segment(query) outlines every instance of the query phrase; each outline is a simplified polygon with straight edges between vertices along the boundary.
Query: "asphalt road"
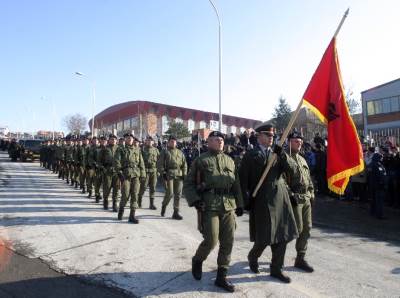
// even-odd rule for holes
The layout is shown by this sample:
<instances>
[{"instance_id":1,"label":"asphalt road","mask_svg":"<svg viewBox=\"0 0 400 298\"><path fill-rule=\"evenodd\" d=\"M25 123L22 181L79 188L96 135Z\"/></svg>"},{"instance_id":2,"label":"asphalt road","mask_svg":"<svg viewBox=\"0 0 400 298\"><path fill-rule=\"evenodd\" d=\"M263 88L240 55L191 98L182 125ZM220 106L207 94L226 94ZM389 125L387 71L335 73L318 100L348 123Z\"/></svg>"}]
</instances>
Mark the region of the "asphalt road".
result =
<instances>
[{"instance_id":1,"label":"asphalt road","mask_svg":"<svg viewBox=\"0 0 400 298\"><path fill-rule=\"evenodd\" d=\"M400 242L399 213L391 212L388 221L378 221L369 217L367 208L328 199L320 199L314 209L315 226L309 246L308 260L317 270L312 274L306 274L293 267L295 251L293 242L288 245L285 269L292 279L292 283L288 285L279 282L269 276L270 251L267 249L260 261L262 272L258 276L249 272L246 256L252 245L248 240L248 215L237 219L237 231L229 277L236 285L237 291L233 294L227 294L214 287L217 250L212 253L204 265L205 273L201 282L193 280L190 272L191 258L201 239L201 235L196 231L195 211L182 201L183 221L171 220L172 206L167 210L167 217L161 218L158 211L143 209L138 211L139 225L127 224L127 218L122 222L116 221L116 214L109 211L103 211L100 205L84 196L35 163L10 163L4 154L0 155L0 297L95 297L152 296L175 297L214 297L224 295L233 297L400 297ZM158 192L155 205L160 206L162 194ZM146 197L144 205L149 204Z\"/></svg>"}]
</instances>

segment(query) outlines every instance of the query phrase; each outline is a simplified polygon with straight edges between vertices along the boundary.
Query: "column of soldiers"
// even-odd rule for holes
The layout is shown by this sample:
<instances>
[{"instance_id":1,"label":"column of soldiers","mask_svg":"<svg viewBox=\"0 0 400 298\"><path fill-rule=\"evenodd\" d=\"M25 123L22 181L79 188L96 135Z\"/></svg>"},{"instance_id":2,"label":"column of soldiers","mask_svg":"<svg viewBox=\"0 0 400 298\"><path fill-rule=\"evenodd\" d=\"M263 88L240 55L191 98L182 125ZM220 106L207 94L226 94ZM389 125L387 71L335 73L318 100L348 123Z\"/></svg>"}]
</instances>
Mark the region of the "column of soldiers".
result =
<instances>
[{"instance_id":1,"label":"column of soldiers","mask_svg":"<svg viewBox=\"0 0 400 298\"><path fill-rule=\"evenodd\" d=\"M105 211L109 208L109 194L112 198L112 211L117 213L117 219L122 220L128 200L130 210L128 222L138 224L137 209L142 207L145 190L149 186L149 208L155 211L155 191L159 176L165 189L165 194L161 206L161 216L165 216L166 210L173 196L173 218L177 220L183 219L179 212L182 190L189 206L196 208L198 217L198 228L204 238L192 259L192 275L197 281L202 279L202 265L206 258L219 242L218 267L215 285L229 292L234 292L235 288L227 279L236 226L236 216L242 216L245 209L249 214L250 241L255 243L248 254L249 269L256 274L260 273L258 261L267 246L271 246L272 256L269 275L289 284L291 280L283 271L283 267L287 244L295 238L297 255L294 266L306 272L314 272L312 268L305 259L312 222L312 206L314 199L314 190L307 163L299 153L302 145L302 136L294 132L288 137L289 147L287 152L279 146L274 144L275 130L271 124L262 124L257 129L257 145L252 149L247 151L240 162L234 162L230 156L224 153L224 135L219 132L211 132L208 138L208 150L193 160L188 175L186 157L177 147L177 138L170 136L166 148L159 151L154 145L154 140L149 136L141 149L139 140L133 134L126 134L120 139L110 134L108 140L104 137L88 139L84 138L76 139L67 137L65 141L45 143L41 156L42 165L57 172L59 177L76 188L80 187L83 193L88 193L88 198L94 196L97 203L102 201ZM252 195L268 163L274 159L273 155L277 155L256 196Z\"/></svg>"}]
</instances>

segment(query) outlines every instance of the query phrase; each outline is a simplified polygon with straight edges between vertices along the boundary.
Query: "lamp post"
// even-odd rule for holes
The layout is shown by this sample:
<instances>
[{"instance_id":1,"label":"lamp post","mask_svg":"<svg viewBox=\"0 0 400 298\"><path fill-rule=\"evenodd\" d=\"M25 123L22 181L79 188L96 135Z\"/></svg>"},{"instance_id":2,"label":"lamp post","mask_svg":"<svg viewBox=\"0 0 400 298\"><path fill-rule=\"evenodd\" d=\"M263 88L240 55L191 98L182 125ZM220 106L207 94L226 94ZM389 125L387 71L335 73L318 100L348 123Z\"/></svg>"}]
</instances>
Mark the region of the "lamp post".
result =
<instances>
[{"instance_id":1,"label":"lamp post","mask_svg":"<svg viewBox=\"0 0 400 298\"><path fill-rule=\"evenodd\" d=\"M215 13L217 17L218 23L218 35L219 41L218 39L219 47L219 131L222 132L222 103L221 84L221 80L222 76L221 72L222 66L222 58L221 39L221 22L219 14L217 9L212 0L208 0L212 6Z\"/></svg>"},{"instance_id":2,"label":"lamp post","mask_svg":"<svg viewBox=\"0 0 400 298\"><path fill-rule=\"evenodd\" d=\"M95 94L96 96L95 87L95 82L93 82L92 97L92 111L91 128L91 135L92 139L94 135L94 119L95 101ZM75 75L80 76L87 76L80 72L75 72Z\"/></svg>"}]
</instances>

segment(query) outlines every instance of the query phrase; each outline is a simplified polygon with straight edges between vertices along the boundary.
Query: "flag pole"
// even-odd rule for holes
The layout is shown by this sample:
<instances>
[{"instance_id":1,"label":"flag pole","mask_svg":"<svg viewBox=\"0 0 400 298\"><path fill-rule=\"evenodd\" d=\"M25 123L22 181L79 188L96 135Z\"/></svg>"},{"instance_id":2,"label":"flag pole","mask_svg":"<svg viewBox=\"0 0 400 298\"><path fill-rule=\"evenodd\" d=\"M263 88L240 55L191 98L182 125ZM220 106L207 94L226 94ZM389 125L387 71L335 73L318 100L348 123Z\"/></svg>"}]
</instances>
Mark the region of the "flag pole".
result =
<instances>
[{"instance_id":1,"label":"flag pole","mask_svg":"<svg viewBox=\"0 0 400 298\"><path fill-rule=\"evenodd\" d=\"M303 101L303 99L301 99L295 111L292 115L289 122L282 135L278 143L278 146L282 147L282 146L286 139L294 123L295 122L302 107ZM274 153L268 163L252 194L252 197L255 198L261 186L270 170L272 166L275 162L277 158L277 154L275 153ZM337 36L349 12L349 7L345 12L337 28L333 37L334 39Z\"/></svg>"}]
</instances>

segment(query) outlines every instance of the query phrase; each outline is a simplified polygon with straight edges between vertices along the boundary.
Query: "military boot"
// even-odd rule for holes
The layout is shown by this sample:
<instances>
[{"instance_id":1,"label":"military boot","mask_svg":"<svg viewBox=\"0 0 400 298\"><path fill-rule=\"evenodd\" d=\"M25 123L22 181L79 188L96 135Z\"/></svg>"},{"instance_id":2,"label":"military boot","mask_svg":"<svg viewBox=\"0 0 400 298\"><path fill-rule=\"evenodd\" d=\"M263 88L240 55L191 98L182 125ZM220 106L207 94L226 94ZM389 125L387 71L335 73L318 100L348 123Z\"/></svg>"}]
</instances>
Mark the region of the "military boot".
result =
<instances>
[{"instance_id":1,"label":"military boot","mask_svg":"<svg viewBox=\"0 0 400 298\"><path fill-rule=\"evenodd\" d=\"M227 273L227 269L222 267L219 267L217 272L217 276L215 281L215 285L229 292L234 292L235 288L233 284L229 282L226 278Z\"/></svg>"},{"instance_id":2,"label":"military boot","mask_svg":"<svg viewBox=\"0 0 400 298\"><path fill-rule=\"evenodd\" d=\"M165 215L166 210L166 206L163 205L161 211L161 216L164 217Z\"/></svg>"},{"instance_id":3,"label":"military boot","mask_svg":"<svg viewBox=\"0 0 400 298\"><path fill-rule=\"evenodd\" d=\"M122 220L124 212L124 207L121 207L120 205L118 212L118 218L117 216L118 220Z\"/></svg>"},{"instance_id":4,"label":"military boot","mask_svg":"<svg viewBox=\"0 0 400 298\"><path fill-rule=\"evenodd\" d=\"M193 256L192 261L192 274L195 280L201 280L202 276L202 263L204 263L200 261L196 261Z\"/></svg>"},{"instance_id":5,"label":"military boot","mask_svg":"<svg viewBox=\"0 0 400 298\"><path fill-rule=\"evenodd\" d=\"M117 206L117 204L115 200L113 200L112 206L112 210L113 212L117 212L118 211Z\"/></svg>"},{"instance_id":6,"label":"military boot","mask_svg":"<svg viewBox=\"0 0 400 298\"><path fill-rule=\"evenodd\" d=\"M75 181L75 189L78 189L78 183L79 182Z\"/></svg>"},{"instance_id":7,"label":"military boot","mask_svg":"<svg viewBox=\"0 0 400 298\"><path fill-rule=\"evenodd\" d=\"M277 269L271 268L270 270L270 274L271 276L280 280L285 283L290 283L291 281L290 277L284 274L281 269Z\"/></svg>"},{"instance_id":8,"label":"military boot","mask_svg":"<svg viewBox=\"0 0 400 298\"><path fill-rule=\"evenodd\" d=\"M305 259L305 255L303 254L298 254L296 258L294 266L306 272L310 273L314 271L313 267L309 265L307 261Z\"/></svg>"},{"instance_id":9,"label":"military boot","mask_svg":"<svg viewBox=\"0 0 400 298\"><path fill-rule=\"evenodd\" d=\"M86 192L85 186L83 186L82 189L82 194L85 194Z\"/></svg>"},{"instance_id":10,"label":"military boot","mask_svg":"<svg viewBox=\"0 0 400 298\"><path fill-rule=\"evenodd\" d=\"M96 203L99 203L101 199L102 199L100 195L96 195L95 199Z\"/></svg>"},{"instance_id":11,"label":"military boot","mask_svg":"<svg viewBox=\"0 0 400 298\"><path fill-rule=\"evenodd\" d=\"M68 184L70 183L68 177L66 180L67 185Z\"/></svg>"},{"instance_id":12,"label":"military boot","mask_svg":"<svg viewBox=\"0 0 400 298\"><path fill-rule=\"evenodd\" d=\"M139 222L139 220L135 218L135 210L131 210L128 221L129 222L134 224L138 224Z\"/></svg>"},{"instance_id":13,"label":"military boot","mask_svg":"<svg viewBox=\"0 0 400 298\"><path fill-rule=\"evenodd\" d=\"M92 194L92 192L90 189L88 192L88 196L86 197L91 198Z\"/></svg>"},{"instance_id":14,"label":"military boot","mask_svg":"<svg viewBox=\"0 0 400 298\"><path fill-rule=\"evenodd\" d=\"M175 210L172 216L172 219L178 220L182 220L183 218L179 213L179 212Z\"/></svg>"},{"instance_id":15,"label":"military boot","mask_svg":"<svg viewBox=\"0 0 400 298\"><path fill-rule=\"evenodd\" d=\"M138 208L142 208L142 200L143 199L139 198L137 204L138 204Z\"/></svg>"},{"instance_id":16,"label":"military boot","mask_svg":"<svg viewBox=\"0 0 400 298\"><path fill-rule=\"evenodd\" d=\"M104 210L108 210L108 200L104 199L103 200L103 208Z\"/></svg>"},{"instance_id":17,"label":"military boot","mask_svg":"<svg viewBox=\"0 0 400 298\"><path fill-rule=\"evenodd\" d=\"M249 265L250 270L255 273L257 274L260 273L259 268L258 260L253 260L248 257Z\"/></svg>"},{"instance_id":18,"label":"military boot","mask_svg":"<svg viewBox=\"0 0 400 298\"><path fill-rule=\"evenodd\" d=\"M150 198L150 204L149 209L153 210L157 210L156 206L154 204L154 198Z\"/></svg>"}]
</instances>

